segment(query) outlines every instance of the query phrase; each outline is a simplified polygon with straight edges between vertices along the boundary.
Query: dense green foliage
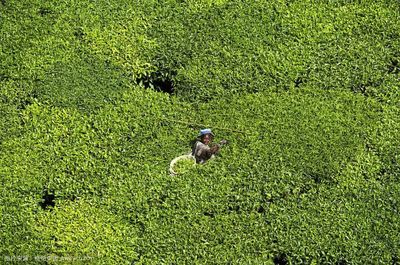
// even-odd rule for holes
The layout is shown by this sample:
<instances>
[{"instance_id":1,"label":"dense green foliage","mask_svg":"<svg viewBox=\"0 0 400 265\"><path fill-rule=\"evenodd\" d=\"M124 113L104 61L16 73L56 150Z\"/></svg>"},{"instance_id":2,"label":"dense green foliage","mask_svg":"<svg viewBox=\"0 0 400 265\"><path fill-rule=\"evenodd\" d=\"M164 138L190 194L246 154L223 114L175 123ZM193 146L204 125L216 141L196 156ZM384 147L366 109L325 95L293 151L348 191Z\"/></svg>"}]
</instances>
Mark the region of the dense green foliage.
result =
<instances>
[{"instance_id":1,"label":"dense green foliage","mask_svg":"<svg viewBox=\"0 0 400 265\"><path fill-rule=\"evenodd\" d=\"M17 263L19 259L27 259L26 264L188 264L398 264L400 259L400 150L400 23L400 6L398 1L310 1L170 0L162 2L150 0L48 1L5 0L0 3L0 221L0 262ZM217 158L172 177L168 171L170 160L187 152L200 127L199 123L212 127L217 139L229 139Z\"/></svg>"}]
</instances>

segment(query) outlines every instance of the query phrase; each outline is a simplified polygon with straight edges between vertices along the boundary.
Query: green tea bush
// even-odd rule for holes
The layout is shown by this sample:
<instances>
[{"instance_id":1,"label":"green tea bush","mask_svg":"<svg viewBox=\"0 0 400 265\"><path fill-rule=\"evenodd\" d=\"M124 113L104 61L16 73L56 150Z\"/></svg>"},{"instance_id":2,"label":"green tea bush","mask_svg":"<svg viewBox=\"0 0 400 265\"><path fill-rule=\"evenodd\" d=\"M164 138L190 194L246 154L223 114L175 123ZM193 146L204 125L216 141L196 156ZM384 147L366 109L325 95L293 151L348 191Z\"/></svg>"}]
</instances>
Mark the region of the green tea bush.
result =
<instances>
[{"instance_id":1,"label":"green tea bush","mask_svg":"<svg viewBox=\"0 0 400 265\"><path fill-rule=\"evenodd\" d=\"M3 1L0 7L2 46L0 52L0 182L0 258L6 263L17 262L18 257L26 258L28 263L141 264L231 263L236 264L397 264L400 256L398 205L399 144L398 45L398 4L394 1L257 1L253 2L235 1L74 1L50 3L38 1ZM203 127L210 127L216 135L215 142L226 138L229 142L216 158L203 165L197 165L183 174L171 176L168 170L171 160L190 151L190 143ZM171 83L174 93L158 93L156 86Z\"/></svg>"},{"instance_id":2,"label":"green tea bush","mask_svg":"<svg viewBox=\"0 0 400 265\"><path fill-rule=\"evenodd\" d=\"M176 93L184 96L189 99L203 99L219 97L229 93L261 91L275 87L281 90L305 85L328 89L345 89L366 95L382 97L388 93L386 84L393 82L387 70L393 68L393 60L398 60L398 24L388 22L398 20L398 5L394 2L367 2L363 3L339 2L293 1L289 3L264 1L253 2L233 1L211 5L205 2L194 5L190 2L182 3L171 1L160 5L154 2L145 6L151 17L148 33L158 44L158 52L152 64L162 69L176 69Z\"/></svg>"},{"instance_id":3,"label":"green tea bush","mask_svg":"<svg viewBox=\"0 0 400 265\"><path fill-rule=\"evenodd\" d=\"M127 260L136 258L138 253L135 253L135 242L137 239L137 232L135 228L111 214L107 214L107 209L100 208L92 202L79 199L73 202L66 200L60 201L58 206L52 212L44 211L40 212L37 218L36 225L32 229L36 234L36 236L47 242L47 251L53 255L53 261L48 264L59 264L64 259L66 263L95 264L126 263Z\"/></svg>"},{"instance_id":4,"label":"green tea bush","mask_svg":"<svg viewBox=\"0 0 400 265\"><path fill-rule=\"evenodd\" d=\"M363 146L367 132L372 131L379 118L374 109L380 107L373 102L346 92L295 91L232 97L221 105L229 104L231 108L213 109L214 116L207 115L216 102L211 102L193 107L154 92L136 88L122 96L118 103L102 109L97 114L83 115L78 110L57 108L34 104L24 110L24 136L3 143L2 167L8 189L17 194L34 198L39 202L45 188L55 192L54 210L40 208L39 204L30 210L40 214L42 221L35 219L27 231L32 246L40 239L43 244L42 251L58 256L77 254L94 256L105 261L117 254L123 261L164 262L187 262L194 258L201 262L241 262L255 260L271 262L282 254L294 262L326 261L333 262L343 258L350 261L361 258L350 245L364 243L372 225L368 220L358 233L332 244L332 238L345 238L355 221L352 216L356 210L361 222L372 210L368 203L360 204L378 196L374 193L363 195L364 186L374 187L377 179L363 179L363 161L358 161L358 155L366 152ZM190 148L183 140L195 136L198 132L182 124L171 122L175 119L231 127L234 123L239 133L215 129L217 136L227 138L231 141L218 159L197 167L185 174L171 177L167 171L170 160ZM136 237L135 241L118 239L122 234L96 239L95 235L86 237L68 233L74 224L86 231L80 220L86 212L90 213L89 221L98 223L101 231L109 226L100 225L114 216L118 232L131 231L128 237ZM379 255L389 255L396 236L384 240L376 233L377 245L360 252L380 260ZM338 209L330 202L337 200L352 206L343 213L341 223L331 228ZM114 244L120 242L114 252L102 253L102 249ZM110 213L109 218L91 211L99 207ZM378 200L377 215L386 214ZM6 244L9 254L16 250L11 243ZM43 230L49 226L54 228L43 237ZM85 208L86 201L90 201L94 208ZM11 153L11 149L27 151ZM75 211L66 210L69 207L77 207ZM313 237L316 243L306 243ZM385 195L382 199L385 203L389 198ZM248 104L254 109L244 109Z\"/></svg>"},{"instance_id":5,"label":"green tea bush","mask_svg":"<svg viewBox=\"0 0 400 265\"><path fill-rule=\"evenodd\" d=\"M391 190L378 180L380 161L365 148L365 142L371 137L368 132L375 131L380 122L379 103L348 92L321 92L314 90L295 90L284 93L268 92L191 105L165 95L133 86L130 91L124 92L115 104L108 104L93 114L83 113L74 108L53 107L39 103L30 104L23 112L23 129L21 137L10 138L2 144L1 171L3 175L4 204L12 206L13 197L24 198L30 206L18 214L19 205L2 208L2 223L12 230L17 228L12 223L13 218L29 224L14 234L15 241L8 241L9 235L3 233L2 252L6 255L52 255L56 257L91 257L93 263L107 263L118 259L122 263L138 262L149 263L186 263L194 260L199 263L235 263L252 262L273 264L274 260L285 259L293 263L325 262L332 263L342 260L354 263L374 260L378 263L385 263L396 256L397 227L386 224L398 222L397 217L391 213L396 207L396 183L392 182ZM190 150L187 140L197 135L197 126L173 121L195 121L199 123L218 125L214 130L218 137L231 140L219 157L182 175L170 176L168 171L169 163L173 158ZM45 191L54 193L54 207L41 208ZM370 247L359 250L361 245ZM213 108L218 103L222 108ZM81 231L73 233L75 227Z\"/></svg>"},{"instance_id":6,"label":"green tea bush","mask_svg":"<svg viewBox=\"0 0 400 265\"><path fill-rule=\"evenodd\" d=\"M125 8L116 2L112 8L107 1L94 4L77 1L71 1L67 3L45 3L41 1L7 1L0 11L3 19L1 24L2 40L0 82L5 83L13 82L13 90L2 91L2 96L15 101L23 101L17 106L30 104L34 98L55 105L61 106L74 107L90 112L107 102L112 101L115 95L126 89L127 83L131 83L134 76L139 76L147 71L148 65L144 58L144 50L152 47L142 44L143 49L138 52L138 46L132 45L135 38L140 44L145 41L139 31L139 27L145 27L145 22L139 17L131 15L135 10ZM112 35L125 37L125 43L117 38L113 39ZM134 27L134 32L124 27ZM120 32L128 32L126 37ZM134 19L128 23L126 19Z\"/></svg>"}]
</instances>

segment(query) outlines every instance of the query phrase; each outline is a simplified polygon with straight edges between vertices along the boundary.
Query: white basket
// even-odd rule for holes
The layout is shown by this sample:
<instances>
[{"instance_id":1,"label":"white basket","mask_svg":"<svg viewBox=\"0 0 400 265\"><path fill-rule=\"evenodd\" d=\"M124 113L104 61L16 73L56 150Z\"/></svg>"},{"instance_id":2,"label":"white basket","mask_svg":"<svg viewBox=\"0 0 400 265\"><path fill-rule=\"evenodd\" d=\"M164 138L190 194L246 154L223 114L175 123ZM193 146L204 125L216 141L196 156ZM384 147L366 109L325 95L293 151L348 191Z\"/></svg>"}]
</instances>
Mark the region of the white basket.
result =
<instances>
[{"instance_id":1,"label":"white basket","mask_svg":"<svg viewBox=\"0 0 400 265\"><path fill-rule=\"evenodd\" d=\"M196 160L194 156L190 155L182 155L173 159L170 164L169 170L172 176L173 175L179 175L177 174L179 173L174 171L174 167L177 162L181 160L192 160L194 161L194 165L196 164Z\"/></svg>"}]
</instances>

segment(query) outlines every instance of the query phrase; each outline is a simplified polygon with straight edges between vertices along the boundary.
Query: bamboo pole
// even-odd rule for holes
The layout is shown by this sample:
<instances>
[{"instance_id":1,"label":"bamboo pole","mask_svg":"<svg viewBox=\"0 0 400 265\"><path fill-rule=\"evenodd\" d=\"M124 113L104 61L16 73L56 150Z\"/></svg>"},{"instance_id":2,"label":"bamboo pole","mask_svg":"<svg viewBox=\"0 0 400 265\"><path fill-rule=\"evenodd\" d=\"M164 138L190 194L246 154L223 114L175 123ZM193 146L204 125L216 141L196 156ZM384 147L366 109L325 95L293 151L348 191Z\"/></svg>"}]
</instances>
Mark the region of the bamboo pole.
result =
<instances>
[{"instance_id":1,"label":"bamboo pole","mask_svg":"<svg viewBox=\"0 0 400 265\"><path fill-rule=\"evenodd\" d=\"M214 126L210 126L203 124L196 123L183 121L179 120L171 119L163 117L161 119L166 121L178 123L182 124L195 126L201 128L209 128L211 127L220 130L228 131L238 133L249 134L249 132L247 132L239 130L232 129L220 127Z\"/></svg>"}]
</instances>

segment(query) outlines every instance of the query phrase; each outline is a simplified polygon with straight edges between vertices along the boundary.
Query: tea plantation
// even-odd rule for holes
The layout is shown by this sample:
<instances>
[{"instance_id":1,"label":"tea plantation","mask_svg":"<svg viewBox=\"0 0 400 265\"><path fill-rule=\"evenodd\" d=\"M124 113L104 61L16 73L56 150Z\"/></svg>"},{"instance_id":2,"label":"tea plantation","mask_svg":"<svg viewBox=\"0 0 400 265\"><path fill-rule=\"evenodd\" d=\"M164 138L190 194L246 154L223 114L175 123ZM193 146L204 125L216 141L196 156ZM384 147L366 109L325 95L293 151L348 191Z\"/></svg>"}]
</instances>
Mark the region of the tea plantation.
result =
<instances>
[{"instance_id":1,"label":"tea plantation","mask_svg":"<svg viewBox=\"0 0 400 265\"><path fill-rule=\"evenodd\" d=\"M108 0L86 1L1 0L0 8L0 264L400 264L400 3L396 0L353 1L349 0L165 0ZM226 138L229 142L217 158L172 177L168 170L171 160L188 152L199 129L210 127L216 135L216 141Z\"/></svg>"}]
</instances>

